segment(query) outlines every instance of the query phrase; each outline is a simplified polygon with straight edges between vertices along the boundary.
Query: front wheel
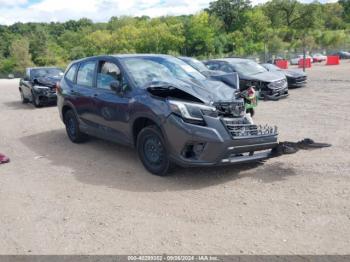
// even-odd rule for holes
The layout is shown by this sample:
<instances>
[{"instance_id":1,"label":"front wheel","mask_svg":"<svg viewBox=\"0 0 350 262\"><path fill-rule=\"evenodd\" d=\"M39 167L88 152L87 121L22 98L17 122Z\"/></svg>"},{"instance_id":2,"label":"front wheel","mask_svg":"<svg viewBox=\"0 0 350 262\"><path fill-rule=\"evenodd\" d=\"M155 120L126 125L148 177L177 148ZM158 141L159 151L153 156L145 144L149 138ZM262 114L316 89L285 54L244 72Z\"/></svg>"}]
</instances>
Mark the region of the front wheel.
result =
<instances>
[{"instance_id":1,"label":"front wheel","mask_svg":"<svg viewBox=\"0 0 350 262\"><path fill-rule=\"evenodd\" d=\"M74 112L72 111L74 110L68 110L64 115L64 122L66 127L66 131L69 138L73 143L81 143L86 141L88 137L88 136L80 131L78 120L76 117Z\"/></svg>"},{"instance_id":2,"label":"front wheel","mask_svg":"<svg viewBox=\"0 0 350 262\"><path fill-rule=\"evenodd\" d=\"M20 88L20 94L21 102L24 104L28 103L28 99L26 98L25 97L22 90Z\"/></svg>"},{"instance_id":3,"label":"front wheel","mask_svg":"<svg viewBox=\"0 0 350 262\"><path fill-rule=\"evenodd\" d=\"M33 93L32 91L32 101L33 105L37 108L40 108L42 106L40 101L39 96L35 95L34 91Z\"/></svg>"},{"instance_id":4,"label":"front wheel","mask_svg":"<svg viewBox=\"0 0 350 262\"><path fill-rule=\"evenodd\" d=\"M143 129L140 133L137 138L137 149L139 157L146 169L151 173L155 175L161 176L165 176L168 172L170 167L170 162L164 140L160 130L155 126L150 126Z\"/></svg>"}]
</instances>

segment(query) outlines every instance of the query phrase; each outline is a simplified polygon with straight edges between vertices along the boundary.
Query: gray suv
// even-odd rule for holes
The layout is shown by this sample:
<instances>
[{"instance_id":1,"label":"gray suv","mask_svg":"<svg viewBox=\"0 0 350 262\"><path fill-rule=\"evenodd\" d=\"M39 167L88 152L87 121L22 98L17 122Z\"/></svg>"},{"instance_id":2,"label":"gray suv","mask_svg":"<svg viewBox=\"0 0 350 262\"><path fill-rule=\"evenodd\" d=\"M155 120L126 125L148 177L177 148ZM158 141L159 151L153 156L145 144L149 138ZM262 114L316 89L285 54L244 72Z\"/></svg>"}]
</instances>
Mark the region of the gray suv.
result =
<instances>
[{"instance_id":1,"label":"gray suv","mask_svg":"<svg viewBox=\"0 0 350 262\"><path fill-rule=\"evenodd\" d=\"M124 144L136 148L140 159L147 170L156 175L165 175L173 163L184 167L193 166L212 166L262 160L269 157L271 151L277 144L277 128L253 124L251 118L245 113L244 102L233 89L219 81L210 80L184 62L174 57L166 55L111 55L107 56L92 57L73 62L68 68L57 89L59 113L66 127L67 134L71 141L77 143L85 141L89 135Z\"/></svg>"}]
</instances>

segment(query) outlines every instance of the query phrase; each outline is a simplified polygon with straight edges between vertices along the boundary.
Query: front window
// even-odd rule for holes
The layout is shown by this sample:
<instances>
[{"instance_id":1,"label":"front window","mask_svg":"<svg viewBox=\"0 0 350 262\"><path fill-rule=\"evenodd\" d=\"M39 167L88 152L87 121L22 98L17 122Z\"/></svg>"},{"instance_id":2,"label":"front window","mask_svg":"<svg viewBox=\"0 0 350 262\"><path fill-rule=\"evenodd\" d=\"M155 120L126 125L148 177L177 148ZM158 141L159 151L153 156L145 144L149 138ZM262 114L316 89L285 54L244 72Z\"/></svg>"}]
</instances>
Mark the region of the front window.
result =
<instances>
[{"instance_id":1,"label":"front window","mask_svg":"<svg viewBox=\"0 0 350 262\"><path fill-rule=\"evenodd\" d=\"M40 68L36 69L32 69L31 71L31 75L34 80L34 78L45 77L59 77L63 76L64 73L62 69L58 68Z\"/></svg>"},{"instance_id":2,"label":"front window","mask_svg":"<svg viewBox=\"0 0 350 262\"><path fill-rule=\"evenodd\" d=\"M234 64L235 69L238 73L251 75L255 75L267 71L265 68L255 62L251 61L243 61L245 62L240 62L236 64Z\"/></svg>"},{"instance_id":3,"label":"front window","mask_svg":"<svg viewBox=\"0 0 350 262\"><path fill-rule=\"evenodd\" d=\"M111 90L111 83L116 81L121 82L122 82L122 78L120 69L119 68L116 64L105 61L101 61L99 64L97 75L97 88L109 90Z\"/></svg>"},{"instance_id":4,"label":"front window","mask_svg":"<svg viewBox=\"0 0 350 262\"><path fill-rule=\"evenodd\" d=\"M166 82L170 82L174 79L189 80L205 80L206 78L200 73L192 67L179 59L171 57L135 57L123 58L123 60L127 69L138 86L142 87L151 82L156 81Z\"/></svg>"}]
</instances>

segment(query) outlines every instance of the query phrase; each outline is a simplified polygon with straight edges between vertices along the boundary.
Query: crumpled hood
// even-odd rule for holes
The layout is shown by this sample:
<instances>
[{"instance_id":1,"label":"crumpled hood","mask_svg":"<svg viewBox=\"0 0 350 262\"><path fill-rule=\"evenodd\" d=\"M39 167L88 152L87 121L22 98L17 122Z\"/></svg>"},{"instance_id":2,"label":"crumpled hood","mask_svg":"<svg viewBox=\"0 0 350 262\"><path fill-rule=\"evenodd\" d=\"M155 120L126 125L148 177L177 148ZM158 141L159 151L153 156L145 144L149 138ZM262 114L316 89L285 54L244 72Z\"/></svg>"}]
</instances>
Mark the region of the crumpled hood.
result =
<instances>
[{"instance_id":1,"label":"crumpled hood","mask_svg":"<svg viewBox=\"0 0 350 262\"><path fill-rule=\"evenodd\" d=\"M62 77L60 76L47 76L43 77L40 77L35 79L34 81L35 81L41 85L49 87L55 87L56 83L60 81Z\"/></svg>"},{"instance_id":2,"label":"crumpled hood","mask_svg":"<svg viewBox=\"0 0 350 262\"><path fill-rule=\"evenodd\" d=\"M200 100L204 103L209 105L215 102L230 102L235 100L235 90L222 82L208 79L202 80L197 80L193 79L188 81L176 78L174 78L167 82L169 86L176 88L193 96Z\"/></svg>"},{"instance_id":3,"label":"crumpled hood","mask_svg":"<svg viewBox=\"0 0 350 262\"><path fill-rule=\"evenodd\" d=\"M267 72L262 72L257 74L251 75L243 75L243 77L242 78L246 80L255 80L265 82L273 82L278 81L286 78L280 74L276 72L266 71Z\"/></svg>"},{"instance_id":4,"label":"crumpled hood","mask_svg":"<svg viewBox=\"0 0 350 262\"><path fill-rule=\"evenodd\" d=\"M220 81L233 88L239 90L239 78L237 73L228 73L221 71L207 70L209 71L206 71L202 72L202 74L209 78L212 78L213 80Z\"/></svg>"}]
</instances>

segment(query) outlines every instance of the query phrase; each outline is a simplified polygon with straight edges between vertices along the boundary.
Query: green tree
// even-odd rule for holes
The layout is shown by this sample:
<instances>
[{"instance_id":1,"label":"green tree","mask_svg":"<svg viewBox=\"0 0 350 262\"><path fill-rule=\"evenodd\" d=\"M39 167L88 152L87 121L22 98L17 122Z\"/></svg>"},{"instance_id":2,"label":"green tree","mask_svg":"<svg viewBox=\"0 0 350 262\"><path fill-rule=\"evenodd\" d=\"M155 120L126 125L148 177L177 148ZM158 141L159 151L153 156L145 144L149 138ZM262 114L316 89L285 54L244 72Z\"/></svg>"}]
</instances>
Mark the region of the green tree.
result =
<instances>
[{"instance_id":1,"label":"green tree","mask_svg":"<svg viewBox=\"0 0 350 262\"><path fill-rule=\"evenodd\" d=\"M231 32L240 29L244 24L246 20L246 12L251 8L251 4L250 0L216 0L218 1L211 2L208 10L210 14L214 14L224 22L224 27L227 32Z\"/></svg>"},{"instance_id":2,"label":"green tree","mask_svg":"<svg viewBox=\"0 0 350 262\"><path fill-rule=\"evenodd\" d=\"M10 47L10 56L13 60L15 64L14 71L23 73L26 67L34 66L33 65L33 63L31 59L31 55L29 52L29 42L26 38L23 38L13 41Z\"/></svg>"},{"instance_id":3,"label":"green tree","mask_svg":"<svg viewBox=\"0 0 350 262\"><path fill-rule=\"evenodd\" d=\"M215 51L214 43L215 33L215 28L211 27L209 16L208 12L201 12L191 18L187 26L186 34L186 38L187 54L196 56L203 55L209 55Z\"/></svg>"},{"instance_id":4,"label":"green tree","mask_svg":"<svg viewBox=\"0 0 350 262\"><path fill-rule=\"evenodd\" d=\"M339 0L339 4L343 7L343 14L342 12L343 17L346 22L350 23L350 0Z\"/></svg>"}]
</instances>

